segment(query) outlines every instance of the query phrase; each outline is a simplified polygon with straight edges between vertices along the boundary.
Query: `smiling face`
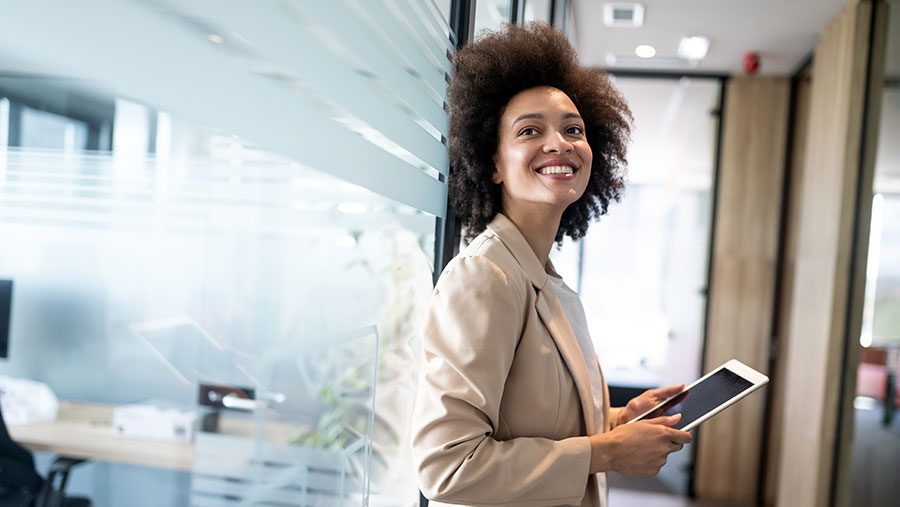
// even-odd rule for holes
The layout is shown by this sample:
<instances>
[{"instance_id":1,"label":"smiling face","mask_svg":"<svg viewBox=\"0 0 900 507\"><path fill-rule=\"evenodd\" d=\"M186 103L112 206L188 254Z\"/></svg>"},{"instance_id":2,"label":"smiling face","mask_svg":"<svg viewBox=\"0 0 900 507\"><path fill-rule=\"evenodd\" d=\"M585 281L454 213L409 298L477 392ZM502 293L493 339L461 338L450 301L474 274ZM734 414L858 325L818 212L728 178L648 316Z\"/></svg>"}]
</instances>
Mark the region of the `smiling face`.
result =
<instances>
[{"instance_id":1,"label":"smiling face","mask_svg":"<svg viewBox=\"0 0 900 507\"><path fill-rule=\"evenodd\" d=\"M590 176L592 153L585 136L583 121L571 99L559 89L543 86L521 91L509 101L500 119L497 153L494 157L495 169L492 179L494 183L501 185L502 205L507 213L521 211L528 213L547 211L559 215L569 205L579 199L584 192Z\"/></svg>"}]
</instances>

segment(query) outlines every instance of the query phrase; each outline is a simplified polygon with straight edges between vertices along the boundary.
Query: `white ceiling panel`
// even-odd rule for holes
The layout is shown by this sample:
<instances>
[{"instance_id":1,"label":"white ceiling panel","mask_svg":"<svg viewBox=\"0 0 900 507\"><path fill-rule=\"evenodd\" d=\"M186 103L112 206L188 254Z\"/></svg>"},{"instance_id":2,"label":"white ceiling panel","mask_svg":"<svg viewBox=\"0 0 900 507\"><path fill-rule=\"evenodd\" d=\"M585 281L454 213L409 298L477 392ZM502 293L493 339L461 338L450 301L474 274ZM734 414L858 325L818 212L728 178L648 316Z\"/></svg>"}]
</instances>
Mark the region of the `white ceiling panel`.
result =
<instances>
[{"instance_id":1,"label":"white ceiling panel","mask_svg":"<svg viewBox=\"0 0 900 507\"><path fill-rule=\"evenodd\" d=\"M644 6L644 25L637 28L612 28L603 25L603 5L608 2L597 0L575 0L575 19L579 54L584 64L612 69L621 68L667 71L687 71L707 73L740 73L743 55L749 51L757 51L761 57L760 74L785 75L796 69L812 50L822 30L849 0L645 0L638 2ZM707 57L694 67L678 60L676 55L681 36L705 35L712 41ZM657 56L649 59L634 58L634 48L641 43L656 47ZM608 63L608 54L617 55L616 63Z\"/></svg>"}]
</instances>

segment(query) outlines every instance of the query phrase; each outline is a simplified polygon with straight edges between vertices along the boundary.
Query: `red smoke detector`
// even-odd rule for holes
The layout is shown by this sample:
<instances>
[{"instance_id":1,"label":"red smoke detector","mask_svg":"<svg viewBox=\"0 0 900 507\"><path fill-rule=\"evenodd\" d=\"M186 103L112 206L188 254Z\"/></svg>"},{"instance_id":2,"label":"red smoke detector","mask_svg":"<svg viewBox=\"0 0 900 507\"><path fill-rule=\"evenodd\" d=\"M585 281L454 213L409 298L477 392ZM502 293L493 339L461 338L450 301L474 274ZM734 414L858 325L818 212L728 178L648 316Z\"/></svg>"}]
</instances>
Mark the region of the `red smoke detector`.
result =
<instances>
[{"instance_id":1,"label":"red smoke detector","mask_svg":"<svg viewBox=\"0 0 900 507\"><path fill-rule=\"evenodd\" d=\"M760 67L760 57L758 53L753 51L745 53L742 64L744 72L750 75L753 75L757 73Z\"/></svg>"}]
</instances>

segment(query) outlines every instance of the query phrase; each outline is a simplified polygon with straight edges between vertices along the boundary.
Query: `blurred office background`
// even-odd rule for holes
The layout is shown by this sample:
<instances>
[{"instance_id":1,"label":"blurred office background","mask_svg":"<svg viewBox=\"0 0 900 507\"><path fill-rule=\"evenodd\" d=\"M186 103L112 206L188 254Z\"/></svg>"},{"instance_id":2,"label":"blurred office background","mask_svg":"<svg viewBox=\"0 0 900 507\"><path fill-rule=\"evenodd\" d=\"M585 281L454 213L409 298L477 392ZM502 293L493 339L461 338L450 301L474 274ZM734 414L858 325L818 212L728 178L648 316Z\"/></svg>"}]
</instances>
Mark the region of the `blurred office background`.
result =
<instances>
[{"instance_id":1,"label":"blurred office background","mask_svg":"<svg viewBox=\"0 0 900 507\"><path fill-rule=\"evenodd\" d=\"M580 293L615 405L648 388L690 381L733 356L771 376L767 389L700 428L696 440L650 480L612 476L612 505L890 505L898 495L900 417L895 417L900 339L900 7L895 0L618 2L574 0L284 0L260 2L70 1L0 2L0 280L11 281L8 340L0 328L0 376L46 382L61 402L60 410L132 404L196 410L200 384L246 387L257 393L250 411L220 410L248 429L228 442L198 430L187 461L122 456L92 459L73 470L66 490L91 498L94 505L354 504L417 505L420 500L408 456L408 419L416 383L420 321L434 278L459 245L459 231L446 207L446 89L455 48L506 22L548 21L569 34L584 64L609 71L635 116L626 196L580 242L567 241L551 255L569 285ZM244 467L225 470L210 465L225 446ZM42 474L60 449L32 443ZM708 39L702 55L678 47L690 35ZM747 52L757 53L761 69L749 73L741 66ZM106 415L86 422L111 434L111 422ZM10 423L13 436L38 434Z\"/></svg>"}]
</instances>

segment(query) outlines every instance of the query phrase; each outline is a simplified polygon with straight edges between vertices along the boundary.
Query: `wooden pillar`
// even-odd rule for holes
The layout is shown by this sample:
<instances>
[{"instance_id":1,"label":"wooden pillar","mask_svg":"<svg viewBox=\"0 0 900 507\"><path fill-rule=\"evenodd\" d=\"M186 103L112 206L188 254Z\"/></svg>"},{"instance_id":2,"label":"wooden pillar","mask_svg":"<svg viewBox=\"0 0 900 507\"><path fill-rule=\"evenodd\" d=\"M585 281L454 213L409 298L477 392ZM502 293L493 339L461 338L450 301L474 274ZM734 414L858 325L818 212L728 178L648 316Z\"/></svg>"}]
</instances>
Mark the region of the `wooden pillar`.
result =
<instances>
[{"instance_id":1,"label":"wooden pillar","mask_svg":"<svg viewBox=\"0 0 900 507\"><path fill-rule=\"evenodd\" d=\"M780 225L789 110L790 80L784 77L735 77L729 81L726 93L715 237L706 347L704 361L707 371L734 357L763 373L768 373ZM706 423L699 429L694 489L698 497L753 504L757 500L767 392L763 390Z\"/></svg>"},{"instance_id":2,"label":"wooden pillar","mask_svg":"<svg viewBox=\"0 0 900 507\"><path fill-rule=\"evenodd\" d=\"M775 299L777 307L776 315L774 348L773 352L775 357L774 371L770 371L770 381L768 392L770 411L768 421L769 428L767 445L764 482L763 505L774 505L777 491L778 477L778 466L782 441L780 429L783 424L784 413L785 373L786 361L778 359L786 357L786 339L790 325L790 296L793 284L797 252L797 242L795 233L799 217L799 191L803 185L803 176L805 148L809 126L809 110L811 86L811 73L808 66L797 79L792 103L793 113L793 125L790 134L790 160L785 181L788 193L783 227L782 264L779 294Z\"/></svg>"},{"instance_id":3,"label":"wooden pillar","mask_svg":"<svg viewBox=\"0 0 900 507\"><path fill-rule=\"evenodd\" d=\"M783 416L774 430L780 434L781 448L779 459L776 504L782 506L825 506L842 503L833 498L840 489L833 482L841 405L852 404L852 393L841 402L844 375L856 366L849 343L859 337L864 276L871 198L871 186L874 157L865 154L872 147L862 139L878 135L870 117L864 123L868 76L876 74L884 60L870 59L869 47L884 46L883 21L873 24L873 9L883 9L884 1L853 0L824 30L814 52L808 123L801 181L794 198L798 199L790 241L796 242L785 308L786 335L781 336L787 354L783 357L784 387ZM872 27L881 25L882 36L873 36ZM870 111L879 105L871 101Z\"/></svg>"}]
</instances>

